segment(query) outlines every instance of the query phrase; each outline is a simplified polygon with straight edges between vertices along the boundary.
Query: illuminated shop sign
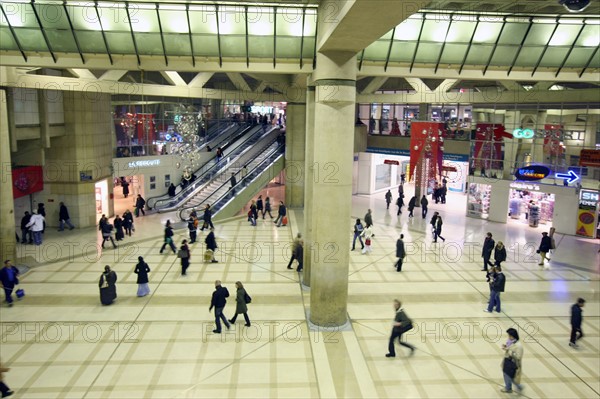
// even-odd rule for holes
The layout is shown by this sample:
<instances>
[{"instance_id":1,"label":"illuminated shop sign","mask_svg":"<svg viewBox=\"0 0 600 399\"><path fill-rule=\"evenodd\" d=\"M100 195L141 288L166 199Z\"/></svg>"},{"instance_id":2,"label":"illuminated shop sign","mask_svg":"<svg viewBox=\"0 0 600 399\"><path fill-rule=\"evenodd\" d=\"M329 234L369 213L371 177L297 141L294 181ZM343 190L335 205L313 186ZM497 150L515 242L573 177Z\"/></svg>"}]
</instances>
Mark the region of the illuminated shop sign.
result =
<instances>
[{"instance_id":1,"label":"illuminated shop sign","mask_svg":"<svg viewBox=\"0 0 600 399\"><path fill-rule=\"evenodd\" d=\"M519 168L515 172L515 177L519 180L530 181L534 181L543 179L549 175L551 171L548 167L541 165L530 165L530 166Z\"/></svg>"},{"instance_id":2,"label":"illuminated shop sign","mask_svg":"<svg viewBox=\"0 0 600 399\"><path fill-rule=\"evenodd\" d=\"M514 182L510 184L510 188L521 190L535 191L539 191L540 189L539 185L534 184L530 184L517 182Z\"/></svg>"},{"instance_id":3,"label":"illuminated shop sign","mask_svg":"<svg viewBox=\"0 0 600 399\"><path fill-rule=\"evenodd\" d=\"M558 129L554 130L532 129L526 128L528 129L517 129L513 130L512 134L514 138L526 139L541 138L545 138L556 139L561 141L568 140L572 140L573 136L571 131L566 131Z\"/></svg>"},{"instance_id":4,"label":"illuminated shop sign","mask_svg":"<svg viewBox=\"0 0 600 399\"><path fill-rule=\"evenodd\" d=\"M593 191L587 190L582 189L580 192L579 204L581 205L588 206L594 209L595 209L597 205L600 200L600 196L598 192L597 191Z\"/></svg>"},{"instance_id":5,"label":"illuminated shop sign","mask_svg":"<svg viewBox=\"0 0 600 399\"><path fill-rule=\"evenodd\" d=\"M160 159L157 159L153 160L143 160L133 161L128 163L128 168L132 168L147 167L159 166L160 164Z\"/></svg>"}]
</instances>

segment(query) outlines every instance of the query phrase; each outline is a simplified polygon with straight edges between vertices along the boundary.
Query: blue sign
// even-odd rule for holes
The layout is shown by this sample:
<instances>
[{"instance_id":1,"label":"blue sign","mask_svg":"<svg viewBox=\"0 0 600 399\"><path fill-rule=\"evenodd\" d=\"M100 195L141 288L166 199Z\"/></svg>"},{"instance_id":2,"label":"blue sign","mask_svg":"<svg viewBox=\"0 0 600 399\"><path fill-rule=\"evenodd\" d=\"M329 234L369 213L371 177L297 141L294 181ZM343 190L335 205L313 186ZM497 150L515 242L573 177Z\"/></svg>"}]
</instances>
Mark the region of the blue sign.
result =
<instances>
[{"instance_id":1,"label":"blue sign","mask_svg":"<svg viewBox=\"0 0 600 399\"><path fill-rule=\"evenodd\" d=\"M515 171L515 176L517 180L526 181L534 181L541 180L545 178L551 174L551 170L547 167L542 165L530 165L525 167L519 168Z\"/></svg>"},{"instance_id":2,"label":"blue sign","mask_svg":"<svg viewBox=\"0 0 600 399\"><path fill-rule=\"evenodd\" d=\"M561 178L566 179L569 184L579 179L579 177L574 171L570 170L569 171L567 174L561 173L557 173L556 176L557 178Z\"/></svg>"}]
</instances>

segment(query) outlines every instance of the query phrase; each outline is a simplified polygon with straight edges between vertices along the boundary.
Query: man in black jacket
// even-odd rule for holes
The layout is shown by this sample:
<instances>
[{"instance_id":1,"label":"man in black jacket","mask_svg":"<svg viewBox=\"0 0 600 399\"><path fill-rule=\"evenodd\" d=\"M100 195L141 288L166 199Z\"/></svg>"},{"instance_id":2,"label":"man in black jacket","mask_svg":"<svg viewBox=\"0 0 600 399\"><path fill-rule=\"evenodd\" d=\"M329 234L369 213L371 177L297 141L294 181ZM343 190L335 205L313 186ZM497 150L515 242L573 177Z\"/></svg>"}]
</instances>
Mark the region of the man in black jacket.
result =
<instances>
[{"instance_id":1,"label":"man in black jacket","mask_svg":"<svg viewBox=\"0 0 600 399\"><path fill-rule=\"evenodd\" d=\"M59 215L59 231L64 231L64 224L68 225L70 230L72 230L75 228L71 222L67 207L66 206L63 202L60 202Z\"/></svg>"},{"instance_id":2,"label":"man in black jacket","mask_svg":"<svg viewBox=\"0 0 600 399\"><path fill-rule=\"evenodd\" d=\"M274 223L278 225L276 226L279 227L281 226L283 222L283 218L286 217L287 213L287 211L286 207L283 202L284 201L280 201L280 203L278 211L278 216Z\"/></svg>"},{"instance_id":3,"label":"man in black jacket","mask_svg":"<svg viewBox=\"0 0 600 399\"><path fill-rule=\"evenodd\" d=\"M493 265L490 261L491 256L495 246L495 242L492 238L492 233L488 232L483 245L482 251L483 265L483 269L480 271L486 271L486 273L488 269L488 265L493 267Z\"/></svg>"},{"instance_id":4,"label":"man in black jacket","mask_svg":"<svg viewBox=\"0 0 600 399\"><path fill-rule=\"evenodd\" d=\"M501 311L501 304L500 295L505 289L505 285L506 279L504 275L500 266L495 267L496 273L493 278L493 281L490 286L491 291L489 303L487 309L483 309L490 314L495 306L496 310L499 314Z\"/></svg>"},{"instance_id":5,"label":"man in black jacket","mask_svg":"<svg viewBox=\"0 0 600 399\"><path fill-rule=\"evenodd\" d=\"M214 226L212 222L212 211L210 208L210 204L206 204L204 211L203 218L203 225L201 229L202 232L205 228L209 228L214 229Z\"/></svg>"},{"instance_id":6,"label":"man in black jacket","mask_svg":"<svg viewBox=\"0 0 600 399\"><path fill-rule=\"evenodd\" d=\"M405 248L404 245L403 240L404 236L402 233L397 241L396 246L396 256L398 260L395 266L396 266L397 272L401 272L402 271L402 267L403 261L406 256Z\"/></svg>"},{"instance_id":7,"label":"man in black jacket","mask_svg":"<svg viewBox=\"0 0 600 399\"><path fill-rule=\"evenodd\" d=\"M401 338L402 334L408 331L413 328L412 322L410 318L404 312L400 301L396 299L394 302L394 307L396 314L394 320L392 333L390 337L389 344L389 351L386 355L386 357L395 357L395 352L394 341L397 337L400 345L407 347L411 350L410 355L411 357L413 355L416 348L406 342L402 342Z\"/></svg>"},{"instance_id":8,"label":"man in black jacket","mask_svg":"<svg viewBox=\"0 0 600 399\"><path fill-rule=\"evenodd\" d=\"M21 243L24 244L28 242L29 244L33 244L33 236L31 231L27 226L27 225L30 221L31 217L31 215L27 210L24 214L23 218L21 220L21 230L22 234L21 239Z\"/></svg>"},{"instance_id":9,"label":"man in black jacket","mask_svg":"<svg viewBox=\"0 0 600 399\"><path fill-rule=\"evenodd\" d=\"M223 314L223 310L226 304L226 298L229 297L229 293L226 287L221 287L221 280L215 280L215 290L212 295L211 304L208 311L210 311L215 307L215 316L216 328L212 333L221 333L221 319L225 325L227 329L230 329L230 325L227 319Z\"/></svg>"},{"instance_id":10,"label":"man in black jacket","mask_svg":"<svg viewBox=\"0 0 600 399\"><path fill-rule=\"evenodd\" d=\"M421 203L422 211L422 218L425 219L427 215L428 209L428 201L425 195L423 195L420 202Z\"/></svg>"},{"instance_id":11,"label":"man in black jacket","mask_svg":"<svg viewBox=\"0 0 600 399\"><path fill-rule=\"evenodd\" d=\"M580 347L575 342L580 339L584 336L581 328L582 320L582 308L584 307L585 301L583 298L578 298L577 303L573 304L571 308L571 333L569 346L576 349Z\"/></svg>"}]
</instances>

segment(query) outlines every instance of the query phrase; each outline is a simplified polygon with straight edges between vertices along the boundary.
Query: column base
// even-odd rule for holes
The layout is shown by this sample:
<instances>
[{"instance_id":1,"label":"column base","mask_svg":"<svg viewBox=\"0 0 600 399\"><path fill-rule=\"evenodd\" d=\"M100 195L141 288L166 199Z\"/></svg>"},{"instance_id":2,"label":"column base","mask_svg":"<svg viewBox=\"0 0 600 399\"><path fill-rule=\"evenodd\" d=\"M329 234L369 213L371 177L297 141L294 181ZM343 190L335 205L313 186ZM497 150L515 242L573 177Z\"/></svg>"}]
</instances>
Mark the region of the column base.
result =
<instances>
[{"instance_id":1,"label":"column base","mask_svg":"<svg viewBox=\"0 0 600 399\"><path fill-rule=\"evenodd\" d=\"M308 325L309 331L322 332L322 331L329 332L352 331L352 326L350 320L347 314L345 323L339 326L320 326L311 322L310 317L310 309L305 309L307 323Z\"/></svg>"}]
</instances>

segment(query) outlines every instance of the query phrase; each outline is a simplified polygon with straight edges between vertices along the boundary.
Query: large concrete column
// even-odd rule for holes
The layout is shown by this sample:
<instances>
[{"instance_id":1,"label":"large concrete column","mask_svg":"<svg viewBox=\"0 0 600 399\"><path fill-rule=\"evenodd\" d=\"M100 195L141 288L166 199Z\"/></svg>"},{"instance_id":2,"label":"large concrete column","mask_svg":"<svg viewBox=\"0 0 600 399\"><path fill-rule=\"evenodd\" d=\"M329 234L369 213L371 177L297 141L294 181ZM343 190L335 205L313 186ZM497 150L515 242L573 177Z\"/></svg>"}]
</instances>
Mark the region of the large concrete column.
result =
<instances>
[{"instance_id":1,"label":"large concrete column","mask_svg":"<svg viewBox=\"0 0 600 399\"><path fill-rule=\"evenodd\" d=\"M312 220L313 214L313 170L310 166L314 164L314 152L315 136L314 132L315 94L315 87L310 85L307 86L305 124L306 128L305 143L305 164L303 168L304 174L304 230L303 234L304 238L304 263L303 268L302 283L306 286L310 287L311 275L313 236L313 224Z\"/></svg>"},{"instance_id":2,"label":"large concrete column","mask_svg":"<svg viewBox=\"0 0 600 399\"><path fill-rule=\"evenodd\" d=\"M303 174L305 162L306 121L306 104L302 103L288 103L286 110L286 140L285 159L286 163L285 196L285 202L288 207L296 208L300 208L304 206L304 178Z\"/></svg>"},{"instance_id":3,"label":"large concrete column","mask_svg":"<svg viewBox=\"0 0 600 399\"><path fill-rule=\"evenodd\" d=\"M12 259L14 263L16 256L16 248L15 225L14 207L12 185L12 174L8 115L6 91L0 89L0 165L2 165L2 178L0 181L0 260Z\"/></svg>"},{"instance_id":4,"label":"large concrete column","mask_svg":"<svg viewBox=\"0 0 600 399\"><path fill-rule=\"evenodd\" d=\"M313 205L311 218L313 246L311 274L310 321L318 326L329 327L344 325L347 321L347 308L351 213L354 131L356 65L356 57L344 57L344 61L338 61L318 52L317 57L317 67L314 73L315 90L314 135L315 144L313 149L314 159L311 166L313 191L312 196Z\"/></svg>"}]
</instances>

